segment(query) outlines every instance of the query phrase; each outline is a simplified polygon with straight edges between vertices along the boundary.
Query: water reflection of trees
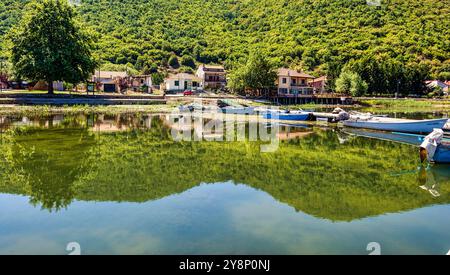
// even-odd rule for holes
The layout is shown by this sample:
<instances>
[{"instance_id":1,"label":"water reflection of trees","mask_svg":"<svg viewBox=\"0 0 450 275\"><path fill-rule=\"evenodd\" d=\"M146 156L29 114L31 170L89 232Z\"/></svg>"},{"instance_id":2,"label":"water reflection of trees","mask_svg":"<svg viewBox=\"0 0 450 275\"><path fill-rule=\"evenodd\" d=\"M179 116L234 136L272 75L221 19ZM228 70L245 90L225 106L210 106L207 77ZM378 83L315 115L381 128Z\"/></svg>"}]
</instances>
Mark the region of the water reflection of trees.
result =
<instances>
[{"instance_id":1,"label":"water reflection of trees","mask_svg":"<svg viewBox=\"0 0 450 275\"><path fill-rule=\"evenodd\" d=\"M84 129L51 129L44 130L33 127L32 129L10 130L8 141L2 142L2 158L8 160L3 164L2 179L2 183L13 186L17 184L18 179L23 189L21 193L25 193L30 196L30 202L35 205L41 205L44 209L57 210L65 207L70 204L74 197L73 183L82 172L79 168L81 163L93 144L94 140L92 135Z\"/></svg>"},{"instance_id":2,"label":"water reflection of trees","mask_svg":"<svg viewBox=\"0 0 450 275\"><path fill-rule=\"evenodd\" d=\"M275 198L309 214L334 220L350 220L390 212L395 212L419 207L432 203L445 203L449 201L448 178L442 179L446 187L444 195L437 201L420 189L416 179L416 173L393 177L393 173L417 168L416 152L413 147L384 141L356 138L343 145L333 131L318 131L301 139L295 139L284 142L275 154L264 154L259 152L259 143L219 143L174 143L169 140L158 138L157 131L136 134L131 139L129 134L103 135L98 155L89 162L95 164L77 183L78 196L84 200L127 201L140 202L157 199L187 190L203 182L218 182L231 180L246 184L269 193Z\"/></svg>"},{"instance_id":3,"label":"water reflection of trees","mask_svg":"<svg viewBox=\"0 0 450 275\"><path fill-rule=\"evenodd\" d=\"M154 137L168 139L169 133L156 118L152 120L149 116L131 119L127 116L119 116L107 117L95 115L79 115L75 116L54 116L27 119L10 118L3 120L1 125L0 158L0 190L6 193L30 195L30 204L39 205L44 209L57 211L69 205L77 194L73 184L91 169L90 156L98 156L98 148L108 145L102 143L102 137L96 134L94 125L109 123L107 119L114 119L114 122L121 125L117 127L122 130L128 127L136 130L126 132L125 136L132 138L139 132L139 128L153 127L154 132L159 134Z\"/></svg>"},{"instance_id":4,"label":"water reflection of trees","mask_svg":"<svg viewBox=\"0 0 450 275\"><path fill-rule=\"evenodd\" d=\"M170 130L160 118L143 115L138 117L125 115L120 117L96 116L67 119L50 129L30 129L26 131L12 131L2 143L2 162L0 166L2 177L1 192L29 195L33 204L38 204L47 209L56 210L67 206L74 198L89 201L122 201L143 202L157 199L185 191L203 182L219 182L232 180L265 191L281 202L289 204L296 209L316 216L333 220L351 220L369 216L412 209L435 203L448 203L450 199L449 175L434 177L440 184L440 197L434 197L420 188L423 184L417 172L402 174L402 171L415 171L417 164L415 148L397 143L361 138L354 138L342 144L336 132L318 130L301 138L283 141L278 151L272 154L261 153L257 142L186 142L174 143L170 138ZM96 131L96 125L112 122L122 131Z\"/></svg>"}]
</instances>

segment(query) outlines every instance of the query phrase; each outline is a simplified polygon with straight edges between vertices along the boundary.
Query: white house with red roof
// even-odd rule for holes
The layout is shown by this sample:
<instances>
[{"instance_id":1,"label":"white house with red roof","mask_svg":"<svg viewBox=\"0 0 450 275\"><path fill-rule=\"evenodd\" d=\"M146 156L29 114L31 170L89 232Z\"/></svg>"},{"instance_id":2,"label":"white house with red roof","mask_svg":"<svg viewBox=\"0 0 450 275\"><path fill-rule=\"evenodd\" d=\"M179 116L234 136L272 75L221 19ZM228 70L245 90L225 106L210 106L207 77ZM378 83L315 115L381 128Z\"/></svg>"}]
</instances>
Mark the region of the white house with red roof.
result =
<instances>
[{"instance_id":1,"label":"white house with red roof","mask_svg":"<svg viewBox=\"0 0 450 275\"><path fill-rule=\"evenodd\" d=\"M314 89L308 83L314 79L314 77L310 75L303 72L299 72L295 70L285 68L281 68L277 70L277 78L276 82L277 90L279 96L289 96L306 95L310 95L314 93Z\"/></svg>"}]
</instances>

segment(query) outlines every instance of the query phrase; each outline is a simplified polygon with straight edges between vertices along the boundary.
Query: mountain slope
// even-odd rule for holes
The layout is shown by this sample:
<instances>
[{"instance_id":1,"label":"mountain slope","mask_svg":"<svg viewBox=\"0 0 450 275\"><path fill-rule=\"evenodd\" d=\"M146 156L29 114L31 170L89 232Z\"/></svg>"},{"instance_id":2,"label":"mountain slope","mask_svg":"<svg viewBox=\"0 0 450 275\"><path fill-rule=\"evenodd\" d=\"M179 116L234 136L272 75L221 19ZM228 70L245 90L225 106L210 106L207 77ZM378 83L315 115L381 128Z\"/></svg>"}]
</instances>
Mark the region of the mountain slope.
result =
<instances>
[{"instance_id":1,"label":"mountain slope","mask_svg":"<svg viewBox=\"0 0 450 275\"><path fill-rule=\"evenodd\" d=\"M197 62L209 63L230 62L245 58L251 48L260 47L275 61L281 65L289 65L318 73L326 73L335 67L339 69L348 62L370 56L382 61L391 60L402 63L428 64L434 77L450 74L450 16L450 0L383 0L381 7L368 6L365 0L148 0L81 0L81 4L77 7L84 21L100 34L100 55L103 60L117 64L130 63L139 70L152 65L165 66L172 53L178 56L189 55L195 58ZM0 37L17 20L23 5L30 0L3 0L0 4Z\"/></svg>"}]
</instances>

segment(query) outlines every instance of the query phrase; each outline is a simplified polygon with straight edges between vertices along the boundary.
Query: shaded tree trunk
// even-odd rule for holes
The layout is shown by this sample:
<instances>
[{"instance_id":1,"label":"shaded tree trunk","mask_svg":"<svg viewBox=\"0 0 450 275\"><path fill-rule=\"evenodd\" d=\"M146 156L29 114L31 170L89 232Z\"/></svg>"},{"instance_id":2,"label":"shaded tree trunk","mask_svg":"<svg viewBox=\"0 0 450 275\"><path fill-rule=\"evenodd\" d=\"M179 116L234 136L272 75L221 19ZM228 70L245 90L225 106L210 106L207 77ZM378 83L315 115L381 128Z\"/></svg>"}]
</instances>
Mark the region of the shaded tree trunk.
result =
<instances>
[{"instance_id":1,"label":"shaded tree trunk","mask_svg":"<svg viewBox=\"0 0 450 275\"><path fill-rule=\"evenodd\" d=\"M47 81L48 85L47 83L48 87L48 93L49 95L53 95L54 94L53 81L51 80L49 80Z\"/></svg>"}]
</instances>

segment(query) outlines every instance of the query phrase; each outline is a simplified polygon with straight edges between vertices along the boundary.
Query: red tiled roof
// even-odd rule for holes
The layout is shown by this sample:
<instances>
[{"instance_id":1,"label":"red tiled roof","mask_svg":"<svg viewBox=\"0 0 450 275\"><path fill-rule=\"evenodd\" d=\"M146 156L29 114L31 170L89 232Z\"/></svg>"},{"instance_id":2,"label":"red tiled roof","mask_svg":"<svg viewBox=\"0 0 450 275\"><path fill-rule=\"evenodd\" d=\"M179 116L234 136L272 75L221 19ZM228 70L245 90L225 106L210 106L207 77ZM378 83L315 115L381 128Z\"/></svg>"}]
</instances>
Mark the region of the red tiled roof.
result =
<instances>
[{"instance_id":1,"label":"red tiled roof","mask_svg":"<svg viewBox=\"0 0 450 275\"><path fill-rule=\"evenodd\" d=\"M223 71L224 67L220 65L208 65L202 64L201 66L207 69L222 69Z\"/></svg>"},{"instance_id":2,"label":"red tiled roof","mask_svg":"<svg viewBox=\"0 0 450 275\"><path fill-rule=\"evenodd\" d=\"M96 77L108 79L112 79L117 77L122 78L128 77L127 76L127 72L123 72L105 71L95 71L95 72L94 76Z\"/></svg>"},{"instance_id":3,"label":"red tiled roof","mask_svg":"<svg viewBox=\"0 0 450 275\"><path fill-rule=\"evenodd\" d=\"M281 68L277 70L278 76L285 76L296 77L309 78L313 79L314 77L305 73L301 72L297 72L296 70L293 70L285 68Z\"/></svg>"},{"instance_id":4,"label":"red tiled roof","mask_svg":"<svg viewBox=\"0 0 450 275\"><path fill-rule=\"evenodd\" d=\"M192 74L186 73L180 73L176 74L168 74L170 75L166 78L164 79L168 80L173 79L171 80L186 79L198 81L201 81L201 79L196 76Z\"/></svg>"},{"instance_id":5,"label":"red tiled roof","mask_svg":"<svg viewBox=\"0 0 450 275\"><path fill-rule=\"evenodd\" d=\"M317 78L316 78L312 81L314 82L318 82L327 81L327 76L322 76Z\"/></svg>"}]
</instances>

